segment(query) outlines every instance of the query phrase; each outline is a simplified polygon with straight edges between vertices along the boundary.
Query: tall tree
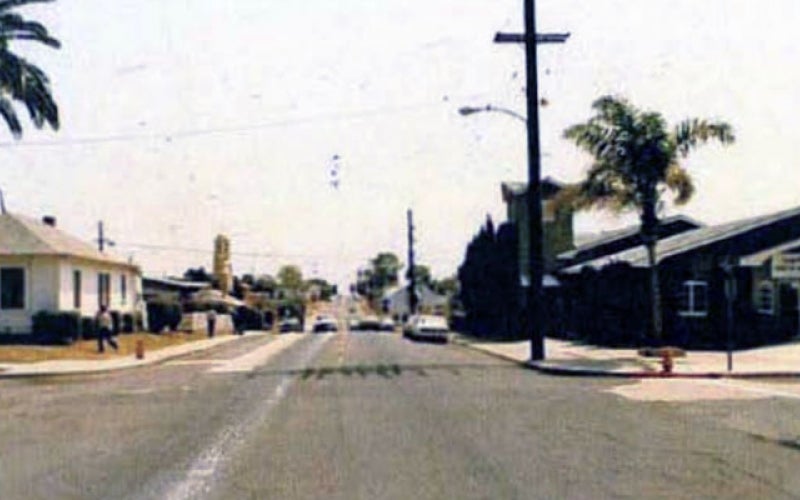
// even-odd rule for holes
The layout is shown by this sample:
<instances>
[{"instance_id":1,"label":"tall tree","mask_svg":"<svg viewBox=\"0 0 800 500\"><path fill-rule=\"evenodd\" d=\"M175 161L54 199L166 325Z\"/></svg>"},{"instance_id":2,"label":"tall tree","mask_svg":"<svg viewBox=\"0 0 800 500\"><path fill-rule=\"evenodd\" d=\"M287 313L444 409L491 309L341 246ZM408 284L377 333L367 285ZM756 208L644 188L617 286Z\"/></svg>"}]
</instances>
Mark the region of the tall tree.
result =
<instances>
[{"instance_id":1,"label":"tall tree","mask_svg":"<svg viewBox=\"0 0 800 500\"><path fill-rule=\"evenodd\" d=\"M431 272L429 266L421 264L414 265L413 273L416 285L425 285L430 286L432 282L432 277Z\"/></svg>"},{"instance_id":2,"label":"tall tree","mask_svg":"<svg viewBox=\"0 0 800 500\"><path fill-rule=\"evenodd\" d=\"M569 204L578 209L594 207L611 209L617 211L632 209L638 212L641 224L640 235L648 254L651 307L650 334L654 340L661 341L662 335L661 302L656 253L658 222L658 212L663 203L662 199L667 190L675 194L674 202L679 205L688 202L695 190L690 174L679 164L696 147L713 139L723 144L733 143L735 139L732 128L728 123L694 118L681 121L671 131L660 113L640 110L621 97L605 96L596 100L592 105L595 115L586 122L574 125L565 130L564 136L594 157L584 180L563 190L559 202Z\"/></svg>"},{"instance_id":3,"label":"tall tree","mask_svg":"<svg viewBox=\"0 0 800 500\"><path fill-rule=\"evenodd\" d=\"M394 253L388 252L381 252L371 261L372 267L373 287L383 290L389 287L397 285L398 281L398 273L401 266L400 260Z\"/></svg>"},{"instance_id":4,"label":"tall tree","mask_svg":"<svg viewBox=\"0 0 800 500\"><path fill-rule=\"evenodd\" d=\"M38 129L47 124L57 131L59 124L58 106L52 96L48 77L42 70L10 50L13 41L29 41L38 42L53 48L60 48L60 42L51 36L45 26L35 21L27 20L13 10L26 4L49 2L53 0L0 0L0 113L15 139L21 138L23 130L14 105L15 101L25 106L32 122Z\"/></svg>"},{"instance_id":5,"label":"tall tree","mask_svg":"<svg viewBox=\"0 0 800 500\"><path fill-rule=\"evenodd\" d=\"M278 279L281 286L287 290L296 291L300 291L303 287L304 284L303 279L302 272L298 266L294 265L283 265L278 272Z\"/></svg>"}]
</instances>

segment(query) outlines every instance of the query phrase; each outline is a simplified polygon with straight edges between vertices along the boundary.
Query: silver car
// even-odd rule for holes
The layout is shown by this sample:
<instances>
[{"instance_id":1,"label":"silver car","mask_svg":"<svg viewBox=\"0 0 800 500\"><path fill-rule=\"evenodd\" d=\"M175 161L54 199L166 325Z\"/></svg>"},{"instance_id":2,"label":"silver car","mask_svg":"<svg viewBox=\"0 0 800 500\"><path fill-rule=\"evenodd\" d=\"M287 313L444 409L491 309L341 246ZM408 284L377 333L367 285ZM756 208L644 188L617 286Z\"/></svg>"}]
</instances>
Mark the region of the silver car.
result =
<instances>
[{"instance_id":1,"label":"silver car","mask_svg":"<svg viewBox=\"0 0 800 500\"><path fill-rule=\"evenodd\" d=\"M425 340L445 343L449 341L450 337L449 327L446 318L441 316L429 315L417 315L410 319L405 332L407 337L417 340Z\"/></svg>"}]
</instances>

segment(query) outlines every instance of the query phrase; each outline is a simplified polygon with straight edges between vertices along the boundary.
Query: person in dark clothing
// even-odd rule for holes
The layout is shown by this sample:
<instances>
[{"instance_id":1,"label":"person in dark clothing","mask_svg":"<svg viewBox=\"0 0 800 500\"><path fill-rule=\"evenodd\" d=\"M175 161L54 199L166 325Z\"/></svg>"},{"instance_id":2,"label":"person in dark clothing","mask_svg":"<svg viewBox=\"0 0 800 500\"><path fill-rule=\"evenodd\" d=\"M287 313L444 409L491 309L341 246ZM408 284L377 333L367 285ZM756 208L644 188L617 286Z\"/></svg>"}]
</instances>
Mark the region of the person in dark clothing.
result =
<instances>
[{"instance_id":1,"label":"person in dark clothing","mask_svg":"<svg viewBox=\"0 0 800 500\"><path fill-rule=\"evenodd\" d=\"M112 336L113 320L110 313L105 305L102 305L96 316L97 332L98 350L99 354L104 352L104 343L107 341L115 351L118 351L118 345Z\"/></svg>"},{"instance_id":2,"label":"person in dark clothing","mask_svg":"<svg viewBox=\"0 0 800 500\"><path fill-rule=\"evenodd\" d=\"M207 329L208 337L214 337L215 331L216 315L216 311L212 308L207 311Z\"/></svg>"}]
</instances>

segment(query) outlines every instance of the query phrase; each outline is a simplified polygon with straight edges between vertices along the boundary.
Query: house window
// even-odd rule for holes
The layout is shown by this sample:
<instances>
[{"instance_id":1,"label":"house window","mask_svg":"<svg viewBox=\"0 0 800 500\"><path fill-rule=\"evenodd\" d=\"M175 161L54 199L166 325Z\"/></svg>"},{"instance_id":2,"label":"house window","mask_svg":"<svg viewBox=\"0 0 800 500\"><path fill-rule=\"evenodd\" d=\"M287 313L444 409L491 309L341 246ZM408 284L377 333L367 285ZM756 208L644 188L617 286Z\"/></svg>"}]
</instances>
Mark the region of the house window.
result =
<instances>
[{"instance_id":1,"label":"house window","mask_svg":"<svg viewBox=\"0 0 800 500\"><path fill-rule=\"evenodd\" d=\"M0 309L24 309L25 305L25 274L23 268L4 268L0 270Z\"/></svg>"},{"instance_id":2,"label":"house window","mask_svg":"<svg viewBox=\"0 0 800 500\"><path fill-rule=\"evenodd\" d=\"M120 288L121 304L124 305L126 304L127 296L127 278L125 275L121 275L120 278Z\"/></svg>"},{"instance_id":3,"label":"house window","mask_svg":"<svg viewBox=\"0 0 800 500\"><path fill-rule=\"evenodd\" d=\"M766 281L759 285L757 293L757 311L762 314L773 315L775 311L774 290L773 283Z\"/></svg>"},{"instance_id":4,"label":"house window","mask_svg":"<svg viewBox=\"0 0 800 500\"><path fill-rule=\"evenodd\" d=\"M679 305L680 303L679 315L686 317L706 317L708 312L707 283L704 281L689 280L684 282L679 297Z\"/></svg>"},{"instance_id":5,"label":"house window","mask_svg":"<svg viewBox=\"0 0 800 500\"><path fill-rule=\"evenodd\" d=\"M110 306L110 275L107 273L98 273L98 306Z\"/></svg>"},{"instance_id":6,"label":"house window","mask_svg":"<svg viewBox=\"0 0 800 500\"><path fill-rule=\"evenodd\" d=\"M73 270L73 305L75 309L80 309L82 304L81 300L82 292L82 278L81 271L77 270Z\"/></svg>"}]
</instances>

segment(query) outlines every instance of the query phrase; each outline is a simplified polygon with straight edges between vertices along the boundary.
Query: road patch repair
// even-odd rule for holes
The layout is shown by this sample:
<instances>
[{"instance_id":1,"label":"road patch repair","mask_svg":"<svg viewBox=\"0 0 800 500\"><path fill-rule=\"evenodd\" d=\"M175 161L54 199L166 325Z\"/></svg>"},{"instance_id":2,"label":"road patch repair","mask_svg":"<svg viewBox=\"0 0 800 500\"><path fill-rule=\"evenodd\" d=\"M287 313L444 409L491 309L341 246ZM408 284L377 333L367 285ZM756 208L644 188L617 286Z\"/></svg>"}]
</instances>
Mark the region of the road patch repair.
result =
<instances>
[{"instance_id":1,"label":"road patch repair","mask_svg":"<svg viewBox=\"0 0 800 500\"><path fill-rule=\"evenodd\" d=\"M257 367L263 364L270 358L276 355L289 347L304 337L304 334L283 334L276 339L244 355L223 362L209 369L208 373L236 373L251 372Z\"/></svg>"}]
</instances>

